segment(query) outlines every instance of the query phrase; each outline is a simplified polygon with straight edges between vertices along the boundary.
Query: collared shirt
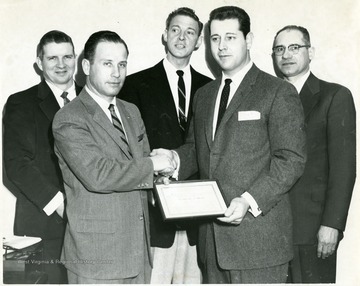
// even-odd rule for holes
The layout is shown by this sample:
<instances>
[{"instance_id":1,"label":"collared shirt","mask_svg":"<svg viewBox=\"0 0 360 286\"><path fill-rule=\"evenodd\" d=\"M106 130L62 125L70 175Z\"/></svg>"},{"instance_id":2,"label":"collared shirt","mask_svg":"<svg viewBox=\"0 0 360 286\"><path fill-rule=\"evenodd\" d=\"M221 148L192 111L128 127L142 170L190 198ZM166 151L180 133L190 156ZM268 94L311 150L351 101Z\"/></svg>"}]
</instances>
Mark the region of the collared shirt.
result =
<instances>
[{"instance_id":1,"label":"collared shirt","mask_svg":"<svg viewBox=\"0 0 360 286\"><path fill-rule=\"evenodd\" d=\"M178 69L177 69L169 62L167 58L166 57L163 61L163 63L164 67L170 87L173 97L175 105L177 111L177 113L179 108L178 89L178 80L179 76L176 73ZM186 94L186 98L185 115L187 116L189 108L190 99L191 87L192 82L191 75L190 65L188 64L185 68L181 69L184 73L183 77L185 85ZM178 113L178 117L179 119L179 115Z\"/></svg>"},{"instance_id":2,"label":"collared shirt","mask_svg":"<svg viewBox=\"0 0 360 286\"><path fill-rule=\"evenodd\" d=\"M121 118L120 113L117 107L116 101L116 97L113 97L111 102L110 103L104 99L100 97L93 92L85 85L85 89L87 93L91 96L104 112L112 124L112 120L111 113L109 109L109 105L112 104L114 105L115 112L123 127L123 129L127 140L127 138L126 131Z\"/></svg>"},{"instance_id":3,"label":"collared shirt","mask_svg":"<svg viewBox=\"0 0 360 286\"><path fill-rule=\"evenodd\" d=\"M308 78L310 74L310 69L308 72L303 75L294 82L290 82L289 80L289 82L294 85L298 93L300 94L300 92L305 83Z\"/></svg>"},{"instance_id":4,"label":"collared shirt","mask_svg":"<svg viewBox=\"0 0 360 286\"><path fill-rule=\"evenodd\" d=\"M221 84L219 89L218 92L215 104L213 123L213 138L214 140L215 134L217 121L220 102L221 96L222 91L225 84L225 80L230 78L232 81L230 85L230 91L228 100L227 105L228 108L229 104L234 96L236 91L240 85L243 79L254 63L251 60L247 65L233 76L231 78L222 74Z\"/></svg>"},{"instance_id":5,"label":"collared shirt","mask_svg":"<svg viewBox=\"0 0 360 286\"><path fill-rule=\"evenodd\" d=\"M46 82L50 88L54 95L61 109L64 105L64 100L61 96L64 91L59 88L52 83L48 81L46 81ZM70 101L76 98L76 93L74 80L72 84L66 91L68 93L67 97Z\"/></svg>"}]
</instances>

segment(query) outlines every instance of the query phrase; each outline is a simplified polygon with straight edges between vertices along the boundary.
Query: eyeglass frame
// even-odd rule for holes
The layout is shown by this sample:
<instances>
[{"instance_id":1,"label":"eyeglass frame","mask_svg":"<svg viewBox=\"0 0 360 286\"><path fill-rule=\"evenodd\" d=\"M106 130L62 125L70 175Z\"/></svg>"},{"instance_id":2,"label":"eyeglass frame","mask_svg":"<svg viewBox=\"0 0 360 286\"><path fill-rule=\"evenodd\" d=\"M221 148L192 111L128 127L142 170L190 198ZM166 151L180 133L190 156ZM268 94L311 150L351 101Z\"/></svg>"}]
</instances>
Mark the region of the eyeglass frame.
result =
<instances>
[{"instance_id":1,"label":"eyeglass frame","mask_svg":"<svg viewBox=\"0 0 360 286\"><path fill-rule=\"evenodd\" d=\"M273 52L275 56L283 56L287 48L288 50L288 51L292 53L292 55L298 54L300 48L305 48L303 47L309 48L312 46L310 45L304 45L294 44L290 44L288 47L281 45L276 46L272 48ZM277 54L275 51L276 48L280 48L281 46L283 49L282 53L281 54ZM293 52L295 51L290 49L294 47L296 47L298 48L294 50L297 52Z\"/></svg>"}]
</instances>

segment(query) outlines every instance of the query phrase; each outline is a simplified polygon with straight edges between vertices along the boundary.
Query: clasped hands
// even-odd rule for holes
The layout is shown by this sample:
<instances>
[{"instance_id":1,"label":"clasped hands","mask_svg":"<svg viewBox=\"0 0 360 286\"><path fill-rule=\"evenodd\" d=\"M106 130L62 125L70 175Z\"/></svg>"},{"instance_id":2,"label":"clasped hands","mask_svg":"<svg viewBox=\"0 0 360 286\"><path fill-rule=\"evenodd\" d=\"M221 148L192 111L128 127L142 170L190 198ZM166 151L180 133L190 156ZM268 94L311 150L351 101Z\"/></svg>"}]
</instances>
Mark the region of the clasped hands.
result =
<instances>
[{"instance_id":1,"label":"clasped hands","mask_svg":"<svg viewBox=\"0 0 360 286\"><path fill-rule=\"evenodd\" d=\"M169 150L160 148L161 149L154 149L150 154L150 159L152 160L154 168L154 173L155 175L159 175L167 177L172 176L179 165L178 159L174 151Z\"/></svg>"}]
</instances>

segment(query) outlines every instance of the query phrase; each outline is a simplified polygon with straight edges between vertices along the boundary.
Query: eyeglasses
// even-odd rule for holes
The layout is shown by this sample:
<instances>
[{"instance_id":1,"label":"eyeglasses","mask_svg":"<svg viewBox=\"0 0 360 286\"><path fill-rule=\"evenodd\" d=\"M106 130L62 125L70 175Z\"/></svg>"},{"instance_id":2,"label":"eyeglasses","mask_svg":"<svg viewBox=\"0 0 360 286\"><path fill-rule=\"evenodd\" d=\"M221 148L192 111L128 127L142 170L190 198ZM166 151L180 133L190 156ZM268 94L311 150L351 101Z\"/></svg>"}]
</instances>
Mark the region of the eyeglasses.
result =
<instances>
[{"instance_id":1,"label":"eyeglasses","mask_svg":"<svg viewBox=\"0 0 360 286\"><path fill-rule=\"evenodd\" d=\"M309 45L304 45L292 44L287 47L288 51L292 53L294 55L298 53L300 48L307 47L305 48L309 48L311 46ZM280 45L272 48L273 52L276 56L281 56L285 53L286 47L282 45Z\"/></svg>"}]
</instances>

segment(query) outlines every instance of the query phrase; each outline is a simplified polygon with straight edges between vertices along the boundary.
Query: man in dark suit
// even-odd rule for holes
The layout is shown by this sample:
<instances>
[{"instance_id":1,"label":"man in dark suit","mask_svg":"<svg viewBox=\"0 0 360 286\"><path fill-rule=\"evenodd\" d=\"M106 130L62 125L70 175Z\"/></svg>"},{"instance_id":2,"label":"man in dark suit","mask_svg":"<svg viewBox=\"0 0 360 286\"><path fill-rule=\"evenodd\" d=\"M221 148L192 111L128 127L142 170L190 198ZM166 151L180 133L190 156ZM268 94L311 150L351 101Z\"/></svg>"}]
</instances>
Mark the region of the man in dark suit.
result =
<instances>
[{"instance_id":1,"label":"man in dark suit","mask_svg":"<svg viewBox=\"0 0 360 286\"><path fill-rule=\"evenodd\" d=\"M280 76L295 86L299 94L304 109L307 138L307 161L303 175L291 190L290 195L294 224L294 245L295 255L294 260L290 262L289 282L298 283L335 283L336 275L336 251L344 231L356 175L356 114L353 100L350 90L340 85L320 80L310 72L310 63L314 56L314 49L311 45L309 33L305 28L293 25L284 27L276 34L273 45L273 58L276 71Z\"/></svg>"},{"instance_id":2,"label":"man in dark suit","mask_svg":"<svg viewBox=\"0 0 360 286\"><path fill-rule=\"evenodd\" d=\"M303 113L299 98L293 86L259 70L251 61L249 53L252 43L253 36L250 30L250 19L247 13L239 7L225 6L211 11L209 23L211 50L213 57L222 69L222 76L201 88L195 94L193 106L193 114L186 143L177 150L178 159L176 153L163 150L154 150L152 154L165 154L180 162L179 177L185 178L195 171L199 171L201 179L216 179L219 183L226 201L229 205L224 217L212 220L202 226L199 231L199 249L205 283L282 283L286 281L288 262L293 258L291 212L288 191L301 175L305 164L305 133L303 129Z\"/></svg>"},{"instance_id":3,"label":"man in dark suit","mask_svg":"<svg viewBox=\"0 0 360 286\"><path fill-rule=\"evenodd\" d=\"M137 105L144 121L151 149L158 148L175 149L184 143L184 138L187 132L193 96L198 88L209 82L211 79L195 71L189 64L192 53L202 44L201 34L203 25L193 10L183 7L171 12L166 21L166 27L163 37L167 51L167 57L153 67L128 76L119 96L123 99ZM180 224L163 221L158 205L149 204L151 243L154 253L154 263L152 273L151 283L160 284L176 283L180 284L189 283L200 284L200 272L197 262L196 248L198 229L194 223ZM182 94L178 90L179 75L177 73L183 73L185 101L181 101ZM197 179L194 175L191 179Z\"/></svg>"},{"instance_id":4,"label":"man in dark suit","mask_svg":"<svg viewBox=\"0 0 360 286\"><path fill-rule=\"evenodd\" d=\"M42 264L48 276L48 283L67 283L66 271L63 265L56 263L60 258L65 226L63 218L64 204L63 183L61 174L53 148L53 138L51 130L51 126L54 115L64 104L64 100L72 100L80 90L73 80L73 76L75 69L75 55L73 42L69 36L59 31L50 31L41 38L37 48L37 64L43 73L43 79L41 83L21 92L11 95L7 102L3 119L4 127L4 141L3 152L5 170L10 184L3 182L17 198L14 231L14 235L22 235L33 236L42 238L43 248ZM62 99L63 93L67 92L67 97Z\"/></svg>"},{"instance_id":5,"label":"man in dark suit","mask_svg":"<svg viewBox=\"0 0 360 286\"><path fill-rule=\"evenodd\" d=\"M53 128L55 143L55 149L63 176L67 202L66 212L68 220L66 227L62 259L67 269L70 283L102 284L113 283L149 283L151 268L147 198L146 188L151 188L153 184L153 173L163 169L171 163L167 157L163 156L148 158L149 146L143 122L136 106L115 98L125 81L128 52L127 45L116 33L109 31L100 31L91 35L85 45L82 65L86 78L86 85L78 97L58 112L54 117Z\"/></svg>"}]
</instances>

